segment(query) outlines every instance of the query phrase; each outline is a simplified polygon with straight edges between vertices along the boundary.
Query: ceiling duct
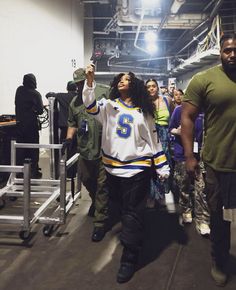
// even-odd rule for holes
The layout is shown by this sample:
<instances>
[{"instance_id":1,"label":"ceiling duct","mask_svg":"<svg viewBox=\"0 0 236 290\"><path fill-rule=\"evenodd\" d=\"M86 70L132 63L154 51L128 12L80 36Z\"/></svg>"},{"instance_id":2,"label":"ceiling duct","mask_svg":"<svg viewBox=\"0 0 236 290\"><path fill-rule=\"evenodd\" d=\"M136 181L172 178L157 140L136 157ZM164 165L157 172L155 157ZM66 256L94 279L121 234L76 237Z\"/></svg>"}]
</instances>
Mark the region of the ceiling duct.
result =
<instances>
[{"instance_id":1,"label":"ceiling duct","mask_svg":"<svg viewBox=\"0 0 236 290\"><path fill-rule=\"evenodd\" d=\"M145 14L144 15L144 17L149 19L154 18L161 15L162 11L162 8L160 2L159 5L157 0L153 7L142 8L142 1L119 0L117 2L117 9L119 17L118 22L119 22L121 26L128 24L128 25L137 23L140 21L141 15Z\"/></svg>"},{"instance_id":2,"label":"ceiling duct","mask_svg":"<svg viewBox=\"0 0 236 290\"><path fill-rule=\"evenodd\" d=\"M162 22L165 12L162 8L160 4L155 4L156 6L152 9L148 8L143 10L141 6L141 1L121 0L117 2L117 19L116 19L118 27L127 26L138 26L142 17L142 26L159 26ZM177 13L186 0L175 0L171 6L170 11L172 12L166 18L164 23L163 28L168 29L193 29L197 25L203 21L208 15L206 14L177 14Z\"/></svg>"},{"instance_id":3,"label":"ceiling duct","mask_svg":"<svg viewBox=\"0 0 236 290\"><path fill-rule=\"evenodd\" d=\"M206 14L181 14L179 15L169 15L166 20L164 26L163 24L163 28L168 29L192 29L195 27L204 20L205 20L208 15ZM122 20L118 14L117 26L138 26L140 21L140 18L133 17L132 15L128 15L130 16L126 18L124 22L122 17ZM142 26L159 26L162 21L162 17L152 18L147 18L145 17L142 21Z\"/></svg>"},{"instance_id":4,"label":"ceiling duct","mask_svg":"<svg viewBox=\"0 0 236 290\"><path fill-rule=\"evenodd\" d=\"M184 0L174 0L173 4L172 5L170 10L172 14L176 14L184 3L187 1Z\"/></svg>"},{"instance_id":5,"label":"ceiling duct","mask_svg":"<svg viewBox=\"0 0 236 290\"><path fill-rule=\"evenodd\" d=\"M83 0L83 2L82 0L83 4L93 4L97 3L102 4L109 4L109 0Z\"/></svg>"}]
</instances>

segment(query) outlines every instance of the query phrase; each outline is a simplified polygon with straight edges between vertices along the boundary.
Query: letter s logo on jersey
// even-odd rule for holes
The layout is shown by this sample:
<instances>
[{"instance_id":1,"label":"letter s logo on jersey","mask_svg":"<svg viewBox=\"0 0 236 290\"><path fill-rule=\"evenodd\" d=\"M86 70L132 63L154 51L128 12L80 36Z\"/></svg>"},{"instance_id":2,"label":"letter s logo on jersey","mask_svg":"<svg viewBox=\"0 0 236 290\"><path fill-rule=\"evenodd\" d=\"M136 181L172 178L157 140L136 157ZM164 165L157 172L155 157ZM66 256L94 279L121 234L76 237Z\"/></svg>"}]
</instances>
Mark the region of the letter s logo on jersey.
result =
<instances>
[{"instance_id":1,"label":"letter s logo on jersey","mask_svg":"<svg viewBox=\"0 0 236 290\"><path fill-rule=\"evenodd\" d=\"M128 114L122 114L119 118L118 123L119 127L118 125L116 132L117 131L118 136L122 138L129 138L129 137L131 133L132 128L131 128L130 124L133 123L133 116Z\"/></svg>"}]
</instances>

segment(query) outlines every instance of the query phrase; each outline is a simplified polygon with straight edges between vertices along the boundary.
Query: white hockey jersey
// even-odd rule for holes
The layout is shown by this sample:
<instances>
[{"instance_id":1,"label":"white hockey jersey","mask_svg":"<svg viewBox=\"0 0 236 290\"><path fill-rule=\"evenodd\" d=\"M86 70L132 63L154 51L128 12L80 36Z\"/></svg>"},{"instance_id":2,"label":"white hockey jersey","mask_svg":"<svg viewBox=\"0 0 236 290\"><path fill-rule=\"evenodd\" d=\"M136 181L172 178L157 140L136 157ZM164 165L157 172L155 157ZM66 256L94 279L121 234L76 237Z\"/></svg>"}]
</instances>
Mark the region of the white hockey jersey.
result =
<instances>
[{"instance_id":1,"label":"white hockey jersey","mask_svg":"<svg viewBox=\"0 0 236 290\"><path fill-rule=\"evenodd\" d=\"M107 171L113 175L121 177L130 177L142 171L148 167L151 167L153 160L158 175L163 176L169 176L169 167L161 145L157 140L158 140L154 122L152 116L145 117L140 108L127 106L121 99L109 100L104 98L99 101L95 100L94 90L96 83L94 82L92 88L88 87L85 81L83 92L83 101L89 114L93 115L98 121L102 123L103 128L102 133L102 144L103 162Z\"/></svg>"}]
</instances>

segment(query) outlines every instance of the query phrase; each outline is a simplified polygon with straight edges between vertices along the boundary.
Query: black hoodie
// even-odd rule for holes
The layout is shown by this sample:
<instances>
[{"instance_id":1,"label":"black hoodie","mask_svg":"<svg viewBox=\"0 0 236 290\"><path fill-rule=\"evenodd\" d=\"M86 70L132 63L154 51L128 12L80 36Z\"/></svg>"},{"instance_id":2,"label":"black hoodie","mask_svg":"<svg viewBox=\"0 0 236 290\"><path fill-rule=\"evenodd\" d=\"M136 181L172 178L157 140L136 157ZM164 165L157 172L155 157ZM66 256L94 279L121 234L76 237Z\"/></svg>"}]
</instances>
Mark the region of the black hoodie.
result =
<instances>
[{"instance_id":1,"label":"black hoodie","mask_svg":"<svg viewBox=\"0 0 236 290\"><path fill-rule=\"evenodd\" d=\"M23 86L18 87L16 91L15 98L15 103L16 119L20 127L25 130L38 130L38 126L37 115L43 114L43 107L42 98L40 94L36 89L37 85L35 76L32 74L25 74L23 80Z\"/></svg>"},{"instance_id":2,"label":"black hoodie","mask_svg":"<svg viewBox=\"0 0 236 290\"><path fill-rule=\"evenodd\" d=\"M24 75L23 79L23 83L24 87L31 89L36 89L37 87L36 77L32 74L28 74Z\"/></svg>"}]
</instances>

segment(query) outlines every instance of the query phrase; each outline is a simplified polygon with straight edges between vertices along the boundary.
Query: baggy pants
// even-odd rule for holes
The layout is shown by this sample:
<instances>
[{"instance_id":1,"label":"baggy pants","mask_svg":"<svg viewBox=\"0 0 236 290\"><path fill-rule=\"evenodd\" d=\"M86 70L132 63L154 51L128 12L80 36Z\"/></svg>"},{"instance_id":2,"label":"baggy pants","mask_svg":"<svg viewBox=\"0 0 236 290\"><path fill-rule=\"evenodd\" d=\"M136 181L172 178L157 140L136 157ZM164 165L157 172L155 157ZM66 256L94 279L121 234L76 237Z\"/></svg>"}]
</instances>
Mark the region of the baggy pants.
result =
<instances>
[{"instance_id":1,"label":"baggy pants","mask_svg":"<svg viewBox=\"0 0 236 290\"><path fill-rule=\"evenodd\" d=\"M176 161L175 168L174 176L179 192L179 202L181 213L193 212L192 211L194 207L194 212L196 223L204 223L209 224L209 211L206 198L205 181L203 175L204 168L202 162L200 162L200 172L198 180L195 180L193 185L189 175L186 170L185 163L184 161Z\"/></svg>"},{"instance_id":2,"label":"baggy pants","mask_svg":"<svg viewBox=\"0 0 236 290\"><path fill-rule=\"evenodd\" d=\"M94 160L86 160L80 156L79 159L80 172L81 176L80 177L83 184L87 190L95 206L95 211L94 226L97 227L103 226L107 220L108 216L108 191L106 185L106 174L104 166L101 158Z\"/></svg>"},{"instance_id":3,"label":"baggy pants","mask_svg":"<svg viewBox=\"0 0 236 290\"><path fill-rule=\"evenodd\" d=\"M134 250L139 249L142 245L143 241L144 225L144 213L146 206L147 197L150 191L150 170L148 169L128 178L114 176L108 173L107 174L107 179L109 194L110 201L116 206L120 208L121 213L122 231L120 237L121 243L127 248Z\"/></svg>"}]
</instances>

